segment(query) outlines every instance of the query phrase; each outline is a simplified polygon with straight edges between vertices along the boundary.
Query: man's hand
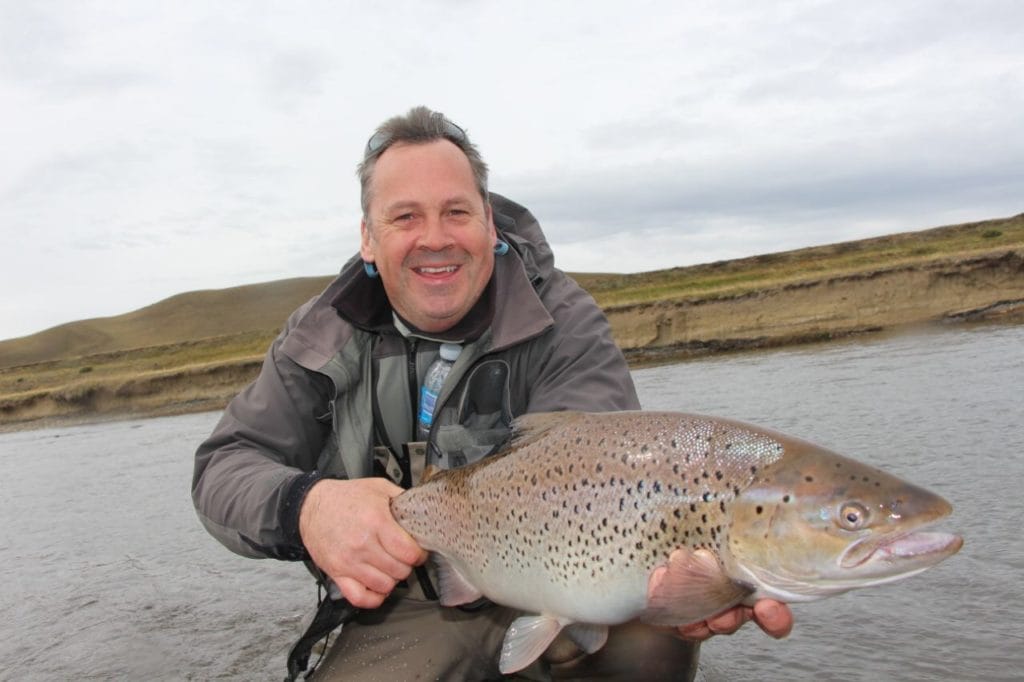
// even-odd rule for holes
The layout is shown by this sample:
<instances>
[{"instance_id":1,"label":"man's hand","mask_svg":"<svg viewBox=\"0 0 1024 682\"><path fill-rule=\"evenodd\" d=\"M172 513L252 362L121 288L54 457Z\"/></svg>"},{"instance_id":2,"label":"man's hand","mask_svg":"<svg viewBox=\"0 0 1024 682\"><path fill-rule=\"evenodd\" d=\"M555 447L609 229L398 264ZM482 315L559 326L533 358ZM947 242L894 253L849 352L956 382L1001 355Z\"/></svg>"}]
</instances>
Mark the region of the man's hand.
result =
<instances>
[{"instance_id":1,"label":"man's hand","mask_svg":"<svg viewBox=\"0 0 1024 682\"><path fill-rule=\"evenodd\" d=\"M718 634L733 634L747 621L754 620L766 634L778 639L788 636L794 624L792 613L786 604L768 599L764 599L755 603L754 607L736 606L704 621L679 627L678 632L683 639L699 642Z\"/></svg>"},{"instance_id":2,"label":"man's hand","mask_svg":"<svg viewBox=\"0 0 1024 682\"><path fill-rule=\"evenodd\" d=\"M404 529L397 524L390 511L390 499L402 492L401 488L382 478L367 478L351 480L320 480L309 490L300 511L299 530L303 542L315 564L332 579L351 604L360 608L374 608L379 607L398 582L408 577L413 568L426 560L427 554Z\"/></svg>"}]
</instances>

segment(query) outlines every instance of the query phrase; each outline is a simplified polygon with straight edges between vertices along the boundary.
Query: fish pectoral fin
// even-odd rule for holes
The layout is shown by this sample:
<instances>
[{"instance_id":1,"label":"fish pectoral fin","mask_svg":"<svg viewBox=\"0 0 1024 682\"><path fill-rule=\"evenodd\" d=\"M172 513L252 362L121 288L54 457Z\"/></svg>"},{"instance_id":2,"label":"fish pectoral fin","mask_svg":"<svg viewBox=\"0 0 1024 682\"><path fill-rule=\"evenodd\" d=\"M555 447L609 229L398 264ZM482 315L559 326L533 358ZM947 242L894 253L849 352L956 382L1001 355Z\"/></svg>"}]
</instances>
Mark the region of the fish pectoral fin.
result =
<instances>
[{"instance_id":1,"label":"fish pectoral fin","mask_svg":"<svg viewBox=\"0 0 1024 682\"><path fill-rule=\"evenodd\" d=\"M609 632L608 626L582 623L574 623L565 627L564 633L581 649L589 654L596 652L604 646L607 641Z\"/></svg>"},{"instance_id":2,"label":"fish pectoral fin","mask_svg":"<svg viewBox=\"0 0 1024 682\"><path fill-rule=\"evenodd\" d=\"M667 565L659 567L651 574L648 585L647 606L639 618L643 621L654 625L679 626L697 622L737 604L750 594L750 589L728 577L724 572L716 556L707 550L676 549L670 557Z\"/></svg>"},{"instance_id":3,"label":"fish pectoral fin","mask_svg":"<svg viewBox=\"0 0 1024 682\"><path fill-rule=\"evenodd\" d=\"M438 578L439 601L444 606L456 606L473 602L485 596L463 576L448 559L434 552L431 556Z\"/></svg>"},{"instance_id":4,"label":"fish pectoral fin","mask_svg":"<svg viewBox=\"0 0 1024 682\"><path fill-rule=\"evenodd\" d=\"M554 617L539 615L521 617L512 622L505 635L499 662L499 669L502 674L511 674L526 667L543 654L562 629L563 623Z\"/></svg>"}]
</instances>

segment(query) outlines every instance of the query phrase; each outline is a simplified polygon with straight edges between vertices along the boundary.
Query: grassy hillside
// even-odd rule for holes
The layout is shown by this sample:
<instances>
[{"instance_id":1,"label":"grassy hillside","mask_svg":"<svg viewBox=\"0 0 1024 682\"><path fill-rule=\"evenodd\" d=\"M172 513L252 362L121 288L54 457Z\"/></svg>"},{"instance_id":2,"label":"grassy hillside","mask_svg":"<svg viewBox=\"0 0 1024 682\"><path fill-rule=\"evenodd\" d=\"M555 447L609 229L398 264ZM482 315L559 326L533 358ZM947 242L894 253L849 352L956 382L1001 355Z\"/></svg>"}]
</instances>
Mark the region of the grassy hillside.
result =
<instances>
[{"instance_id":1,"label":"grassy hillside","mask_svg":"<svg viewBox=\"0 0 1024 682\"><path fill-rule=\"evenodd\" d=\"M932 258L1024 245L1024 214L1010 218L958 225L720 262L634 274L573 274L576 279L605 307L752 290L827 274L843 274L877 266L926 261ZM281 326L290 312L324 288L332 277L308 277L224 289L184 293L123 315L68 323L25 337L0 342L0 368L56 361L122 351L156 347L151 354L160 355L168 351L167 346L216 339L235 348L240 342L236 337L271 337Z\"/></svg>"},{"instance_id":2,"label":"grassy hillside","mask_svg":"<svg viewBox=\"0 0 1024 682\"><path fill-rule=\"evenodd\" d=\"M741 348L827 338L861 331L952 317L978 310L1010 310L1016 320L1024 303L1024 214L1011 218L959 225L721 262L636 274L574 274L608 313L615 338L635 362L690 348ZM290 313L325 286L331 277L317 277L182 294L125 315L70 323L27 337L0 342L0 425L33 423L49 419L88 419L100 415L147 415L218 408L257 373L263 353Z\"/></svg>"},{"instance_id":3,"label":"grassy hillside","mask_svg":"<svg viewBox=\"0 0 1024 682\"><path fill-rule=\"evenodd\" d=\"M963 256L1004 248L1015 248L1024 245L1024 213L1013 217L930 229L712 263L629 275L603 274L583 274L574 276L605 308L623 305L729 293L734 294L827 275L834 276L881 267L923 262L952 255Z\"/></svg>"},{"instance_id":4,"label":"grassy hillside","mask_svg":"<svg viewBox=\"0 0 1024 682\"><path fill-rule=\"evenodd\" d=\"M290 312L324 288L332 277L311 277L290 279L218 290L206 290L180 294L143 308L123 315L72 322L28 336L0 342L0 367L8 367L143 348L160 347L218 337L243 335L280 329Z\"/></svg>"}]
</instances>

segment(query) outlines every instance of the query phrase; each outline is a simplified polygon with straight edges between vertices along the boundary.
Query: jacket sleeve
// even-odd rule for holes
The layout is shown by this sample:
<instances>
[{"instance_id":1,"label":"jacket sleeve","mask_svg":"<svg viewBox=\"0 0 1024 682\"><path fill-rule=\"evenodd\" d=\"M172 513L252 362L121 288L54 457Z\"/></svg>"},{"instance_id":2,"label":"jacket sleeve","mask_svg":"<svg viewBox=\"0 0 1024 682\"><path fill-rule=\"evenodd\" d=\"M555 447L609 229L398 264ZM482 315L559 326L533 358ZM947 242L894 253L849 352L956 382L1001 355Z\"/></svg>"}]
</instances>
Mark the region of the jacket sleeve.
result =
<instances>
[{"instance_id":1,"label":"jacket sleeve","mask_svg":"<svg viewBox=\"0 0 1024 682\"><path fill-rule=\"evenodd\" d=\"M613 340L607 318L591 296L569 277L557 271L541 297L555 321L545 342L537 346L542 355L534 361L541 369L528 388L529 401L526 412L542 412L568 410L596 412L640 409L640 405L628 366L622 353Z\"/></svg>"},{"instance_id":2,"label":"jacket sleeve","mask_svg":"<svg viewBox=\"0 0 1024 682\"><path fill-rule=\"evenodd\" d=\"M193 501L201 522L209 532L232 551L249 557L299 560L309 558L298 534L298 512L306 491L321 477L313 470L330 432L331 381L326 377L307 371L282 354L279 347L287 333L287 328L270 347L258 378L231 401L211 436L196 451L192 491Z\"/></svg>"}]
</instances>

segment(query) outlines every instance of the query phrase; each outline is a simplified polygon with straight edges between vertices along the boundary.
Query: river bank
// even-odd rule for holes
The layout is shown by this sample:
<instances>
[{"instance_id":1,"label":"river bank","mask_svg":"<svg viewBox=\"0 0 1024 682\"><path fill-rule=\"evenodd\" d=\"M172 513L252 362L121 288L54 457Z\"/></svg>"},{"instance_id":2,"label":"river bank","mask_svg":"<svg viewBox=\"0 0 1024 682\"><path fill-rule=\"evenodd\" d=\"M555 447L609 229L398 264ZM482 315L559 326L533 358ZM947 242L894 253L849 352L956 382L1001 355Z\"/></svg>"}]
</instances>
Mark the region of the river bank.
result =
<instances>
[{"instance_id":1,"label":"river bank","mask_svg":"<svg viewBox=\"0 0 1024 682\"><path fill-rule=\"evenodd\" d=\"M893 330L904 330L918 326L964 322L1024 323L1024 250L1008 250L863 270L851 273L796 281L742 293L610 307L606 311L617 341L632 362L641 363L685 358L706 353L770 347L824 341L860 334Z\"/></svg>"},{"instance_id":2,"label":"river bank","mask_svg":"<svg viewBox=\"0 0 1024 682\"><path fill-rule=\"evenodd\" d=\"M1024 216L1020 216L923 230L725 261L635 274L577 273L573 275L606 312L616 341L633 367L716 353L826 341L857 335L962 323L1024 323ZM0 432L69 423L167 415L217 410L258 374L264 353L290 312L328 285L332 276L295 279L181 294L120 316L72 322L30 336L0 342Z\"/></svg>"}]
</instances>

